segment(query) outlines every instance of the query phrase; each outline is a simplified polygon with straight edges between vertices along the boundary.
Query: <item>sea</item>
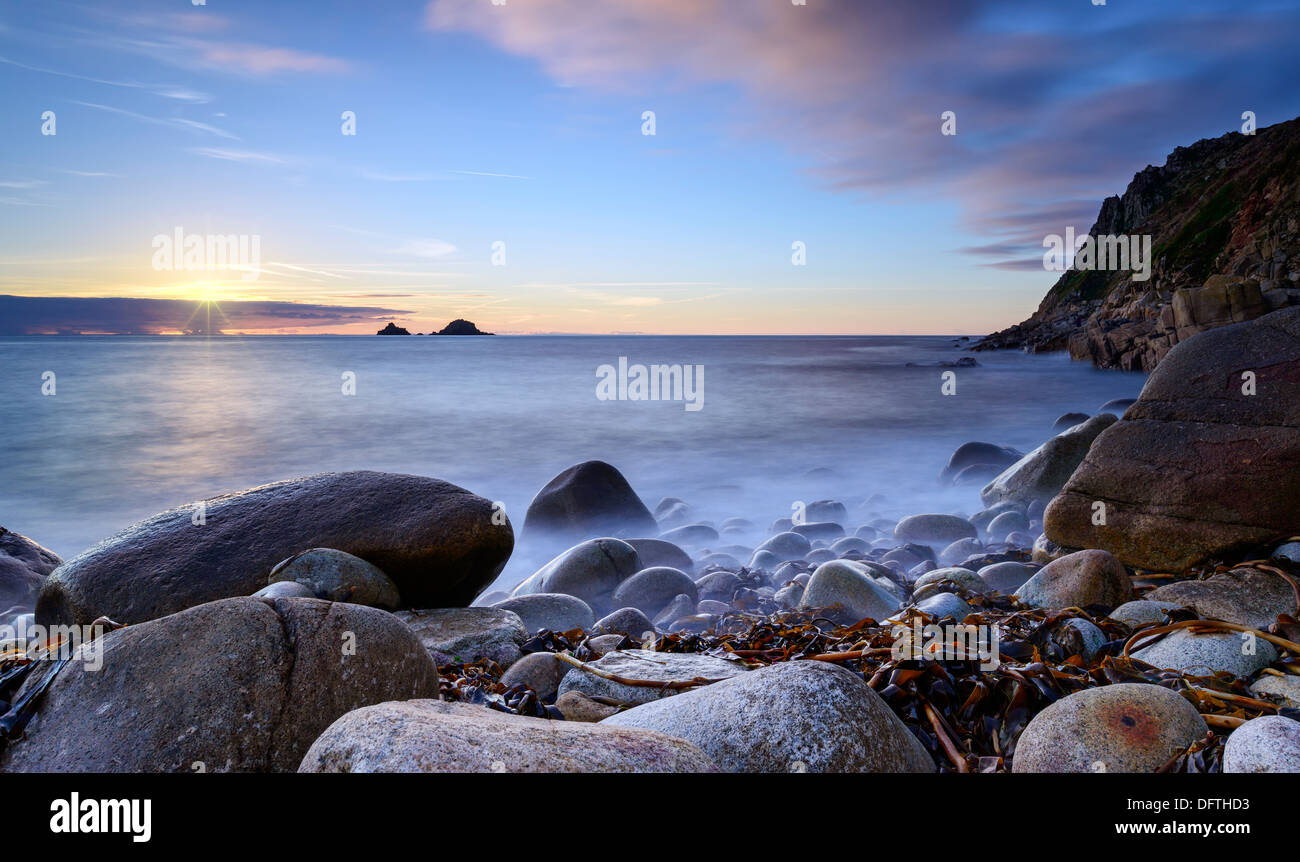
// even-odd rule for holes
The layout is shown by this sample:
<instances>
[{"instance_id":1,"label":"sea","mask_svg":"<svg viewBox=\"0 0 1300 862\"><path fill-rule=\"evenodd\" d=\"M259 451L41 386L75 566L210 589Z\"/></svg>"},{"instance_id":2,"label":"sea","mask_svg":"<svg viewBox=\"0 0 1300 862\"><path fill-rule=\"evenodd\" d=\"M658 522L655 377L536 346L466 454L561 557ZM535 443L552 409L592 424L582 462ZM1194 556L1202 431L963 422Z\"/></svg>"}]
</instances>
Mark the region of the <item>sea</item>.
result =
<instances>
[{"instance_id":1,"label":"sea","mask_svg":"<svg viewBox=\"0 0 1300 862\"><path fill-rule=\"evenodd\" d=\"M702 522L744 517L763 528L804 501L841 499L854 517L979 510L978 487L943 487L937 477L957 445L980 440L1028 451L1050 437L1054 421L1065 412L1094 413L1106 400L1137 397L1146 375L1095 368L1062 355L968 351L970 341L947 336L784 337L534 336L453 337L303 336L30 336L0 338L0 524L68 557L154 512L231 491L317 472L366 469L440 477L502 504L519 534L530 499L556 474L575 463L598 458L619 468L651 510L666 495L683 499ZM653 365L658 379L691 381L692 390L666 385L653 401L635 379ZM522 543L501 582L520 580L539 562ZM965 356L975 358L975 367L951 367Z\"/></svg>"}]
</instances>

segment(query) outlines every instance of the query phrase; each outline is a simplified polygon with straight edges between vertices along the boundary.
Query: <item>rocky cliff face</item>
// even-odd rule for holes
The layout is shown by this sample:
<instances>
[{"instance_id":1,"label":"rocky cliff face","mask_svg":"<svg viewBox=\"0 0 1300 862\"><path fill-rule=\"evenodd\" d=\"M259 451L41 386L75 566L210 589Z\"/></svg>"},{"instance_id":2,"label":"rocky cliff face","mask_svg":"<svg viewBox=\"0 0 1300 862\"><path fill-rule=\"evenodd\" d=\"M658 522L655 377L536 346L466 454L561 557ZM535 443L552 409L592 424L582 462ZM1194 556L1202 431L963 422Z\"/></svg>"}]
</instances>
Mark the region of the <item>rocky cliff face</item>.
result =
<instances>
[{"instance_id":1,"label":"rocky cliff face","mask_svg":"<svg viewBox=\"0 0 1300 862\"><path fill-rule=\"evenodd\" d=\"M1199 332L1225 324L1249 320L1287 305L1300 304L1300 118L1245 134L1236 132L1175 149L1162 167L1149 166L1136 175L1122 196L1105 199L1090 236L1151 235L1153 260L1148 281L1136 280L1133 271L1071 270L1064 273L1028 320L983 339L974 350L1017 348L1030 352L1068 350L1075 359L1088 359L1100 367L1151 371L1175 344Z\"/></svg>"}]
</instances>

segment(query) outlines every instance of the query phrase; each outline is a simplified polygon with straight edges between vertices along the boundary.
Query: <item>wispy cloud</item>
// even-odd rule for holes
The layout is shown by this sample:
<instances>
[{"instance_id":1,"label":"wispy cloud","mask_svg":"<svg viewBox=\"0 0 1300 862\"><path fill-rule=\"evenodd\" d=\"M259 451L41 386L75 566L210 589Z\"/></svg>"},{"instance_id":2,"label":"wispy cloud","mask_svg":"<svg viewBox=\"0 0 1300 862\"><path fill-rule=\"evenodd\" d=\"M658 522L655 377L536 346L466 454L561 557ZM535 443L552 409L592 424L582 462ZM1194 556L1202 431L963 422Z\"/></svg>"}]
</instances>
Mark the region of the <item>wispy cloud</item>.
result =
<instances>
[{"instance_id":1,"label":"wispy cloud","mask_svg":"<svg viewBox=\"0 0 1300 862\"><path fill-rule=\"evenodd\" d=\"M203 157L220 160L250 164L281 165L289 164L289 160L281 156L263 152L209 147L196 147L190 149L190 152Z\"/></svg>"},{"instance_id":2,"label":"wispy cloud","mask_svg":"<svg viewBox=\"0 0 1300 862\"><path fill-rule=\"evenodd\" d=\"M449 173L464 175L488 177L518 179L532 179L532 177L512 174L477 171L459 170L451 170Z\"/></svg>"},{"instance_id":3,"label":"wispy cloud","mask_svg":"<svg viewBox=\"0 0 1300 862\"><path fill-rule=\"evenodd\" d=\"M456 245L437 239L410 239L403 242L393 250L393 253L428 258L438 258L448 256L456 251Z\"/></svg>"},{"instance_id":4,"label":"wispy cloud","mask_svg":"<svg viewBox=\"0 0 1300 862\"><path fill-rule=\"evenodd\" d=\"M126 81L118 81L88 76L29 65L0 56L0 63L43 74L85 81L114 87L144 90L164 98L185 102L199 104L209 102L211 98L206 94L183 86L168 84L156 84Z\"/></svg>"},{"instance_id":5,"label":"wispy cloud","mask_svg":"<svg viewBox=\"0 0 1300 862\"><path fill-rule=\"evenodd\" d=\"M95 103L72 100L73 103L81 106L125 116L145 123L212 135L233 140L239 140L238 136L209 124L183 118L153 117L113 106Z\"/></svg>"}]
</instances>

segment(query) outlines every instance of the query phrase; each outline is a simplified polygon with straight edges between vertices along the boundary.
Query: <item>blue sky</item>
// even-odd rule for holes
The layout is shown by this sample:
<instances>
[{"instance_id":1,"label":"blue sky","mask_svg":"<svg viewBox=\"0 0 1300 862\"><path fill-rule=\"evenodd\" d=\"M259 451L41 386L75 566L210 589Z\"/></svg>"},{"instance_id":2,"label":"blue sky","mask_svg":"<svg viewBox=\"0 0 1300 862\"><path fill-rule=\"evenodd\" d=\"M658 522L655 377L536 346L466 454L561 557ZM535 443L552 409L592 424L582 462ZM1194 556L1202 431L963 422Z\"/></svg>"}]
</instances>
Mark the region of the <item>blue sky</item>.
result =
<instances>
[{"instance_id":1,"label":"blue sky","mask_svg":"<svg viewBox=\"0 0 1300 862\"><path fill-rule=\"evenodd\" d=\"M819 333L979 333L1025 318L1055 279L1041 268L1042 236L1090 226L1103 196L1121 192L1133 174L1178 145L1238 129L1247 109L1265 126L1300 114L1300 11L1290 2L1055 0L1051 2L784 0L506 0L435 0L427 3L237 2L1 3L0 294L67 301L3 301L4 331L175 331L201 302L214 302L227 331L373 332L389 319L421 332L465 316L496 332ZM255 280L224 270L155 270L153 238L181 227L186 234L258 236L261 254ZM958 135L939 134L944 110L956 111ZM341 112L356 112L356 135L341 135ZM794 241L807 244L807 264L791 265ZM656 112L656 135L641 134L645 110ZM45 111L56 113L56 135L40 134ZM492 265L493 242L505 243L505 266ZM95 296L155 302L93 303Z\"/></svg>"}]
</instances>

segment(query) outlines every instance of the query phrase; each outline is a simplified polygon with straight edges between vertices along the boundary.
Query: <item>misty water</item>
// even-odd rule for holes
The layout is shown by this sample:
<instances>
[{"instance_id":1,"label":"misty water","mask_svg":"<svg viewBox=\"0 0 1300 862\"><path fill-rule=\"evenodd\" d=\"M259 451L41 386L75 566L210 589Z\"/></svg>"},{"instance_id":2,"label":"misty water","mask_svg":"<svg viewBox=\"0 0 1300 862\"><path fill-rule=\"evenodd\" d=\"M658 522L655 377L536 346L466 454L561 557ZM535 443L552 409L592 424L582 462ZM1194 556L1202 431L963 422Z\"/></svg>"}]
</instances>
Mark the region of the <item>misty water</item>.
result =
<instances>
[{"instance_id":1,"label":"misty water","mask_svg":"<svg viewBox=\"0 0 1300 862\"><path fill-rule=\"evenodd\" d=\"M976 439L1028 450L1049 437L1054 420L1065 411L1093 412L1109 399L1137 396L1145 375L1097 370L1059 354L968 353L950 337L393 337L0 337L0 397L5 405L0 460L0 523L69 557L124 526L163 509L258 484L322 471L370 469L441 477L503 504L518 533L530 499L554 474L582 460L604 459L620 469L652 510L662 495L684 498L706 520L746 517L764 528L798 501L837 498L866 520L861 501L878 492L888 500L876 509L891 517L926 511L978 511L978 487L943 488L936 477L957 445ZM703 366L702 410L688 411L681 402L598 400L597 368L621 358L631 363ZM956 369L956 395L942 395L940 363L974 355L979 367ZM511 584L530 573L538 553L523 544L500 581ZM55 395L42 395L42 374L54 371ZM343 395L344 372L355 373L356 395Z\"/></svg>"}]
</instances>

